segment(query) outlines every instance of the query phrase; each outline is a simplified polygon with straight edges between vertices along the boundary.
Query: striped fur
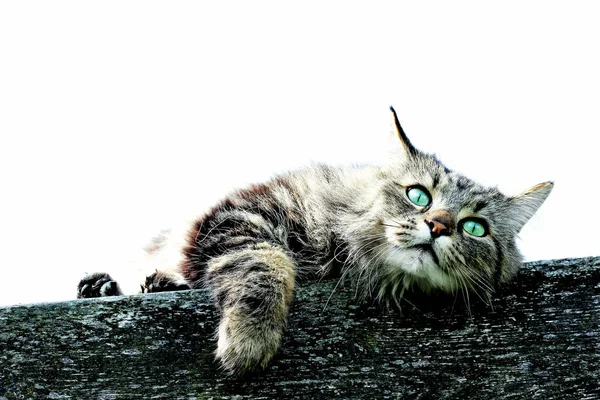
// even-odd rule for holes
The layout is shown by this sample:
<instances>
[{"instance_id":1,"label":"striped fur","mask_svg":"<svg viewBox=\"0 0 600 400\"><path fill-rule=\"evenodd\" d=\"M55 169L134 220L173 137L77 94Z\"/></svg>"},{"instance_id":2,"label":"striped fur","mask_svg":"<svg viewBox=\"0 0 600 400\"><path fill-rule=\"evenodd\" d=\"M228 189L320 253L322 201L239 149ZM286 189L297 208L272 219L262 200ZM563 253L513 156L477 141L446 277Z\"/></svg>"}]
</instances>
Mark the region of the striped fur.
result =
<instances>
[{"instance_id":1,"label":"striped fur","mask_svg":"<svg viewBox=\"0 0 600 400\"><path fill-rule=\"evenodd\" d=\"M458 173L449 170L434 156L420 152L409 141L393 113L399 145L394 149L392 158L384 167L362 166L339 168L323 165L316 165L278 176L267 182L234 192L193 222L177 243L166 236L154 242L149 249L152 258L169 261L143 281L142 291L177 290L188 288L209 288L221 314L216 355L227 372L240 373L265 368L278 350L296 283L331 276L354 285L359 296L397 301L404 291L413 287L426 291L437 289L448 292L473 291L486 300L499 283L510 280L523 260L514 241L521 228L545 200L553 186L551 182L540 184L517 196L506 196L494 188L483 187ZM431 203L426 206L412 204L407 194L409 189L418 186L431 196ZM487 231L484 237L472 236L463 230L464 222L473 218L485 225ZM114 293L114 281L109 292L93 288L88 278L86 293ZM80 284L79 296L89 298ZM103 285L108 281L102 274Z\"/></svg>"}]
</instances>

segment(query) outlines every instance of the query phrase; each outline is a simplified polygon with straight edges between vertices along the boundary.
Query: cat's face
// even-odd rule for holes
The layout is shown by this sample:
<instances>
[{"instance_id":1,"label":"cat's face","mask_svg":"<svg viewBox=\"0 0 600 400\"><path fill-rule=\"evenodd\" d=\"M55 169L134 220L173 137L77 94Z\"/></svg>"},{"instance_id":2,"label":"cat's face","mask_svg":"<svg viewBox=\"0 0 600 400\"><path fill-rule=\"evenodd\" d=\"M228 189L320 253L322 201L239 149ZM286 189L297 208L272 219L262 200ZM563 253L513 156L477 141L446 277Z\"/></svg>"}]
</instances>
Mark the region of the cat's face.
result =
<instances>
[{"instance_id":1,"label":"cat's face","mask_svg":"<svg viewBox=\"0 0 600 400\"><path fill-rule=\"evenodd\" d=\"M434 156L422 153L413 147L395 119L399 137L402 145L398 159L385 170L384 184L381 190L382 213L380 223L387 242L383 275L386 284L400 286L416 285L426 290L436 287L451 293L459 289L468 289L487 296L493 292L495 286L513 276L522 261L522 257L515 243L517 234L550 193L553 185L549 182L538 185L520 195L511 197L505 195L495 188L484 187L461 175L447 169Z\"/></svg>"}]
</instances>

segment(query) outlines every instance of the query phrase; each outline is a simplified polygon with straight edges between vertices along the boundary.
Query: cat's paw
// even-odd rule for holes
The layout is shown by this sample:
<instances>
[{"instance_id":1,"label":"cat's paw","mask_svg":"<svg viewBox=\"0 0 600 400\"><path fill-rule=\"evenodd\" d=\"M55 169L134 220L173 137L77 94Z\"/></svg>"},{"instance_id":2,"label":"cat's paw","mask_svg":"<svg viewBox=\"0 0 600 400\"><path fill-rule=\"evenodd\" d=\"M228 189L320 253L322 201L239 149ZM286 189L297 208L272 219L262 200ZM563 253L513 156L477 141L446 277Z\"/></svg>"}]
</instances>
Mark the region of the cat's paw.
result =
<instances>
[{"instance_id":1,"label":"cat's paw","mask_svg":"<svg viewBox=\"0 0 600 400\"><path fill-rule=\"evenodd\" d=\"M145 282L141 286L141 293L151 293L169 291L178 291L191 289L190 285L182 278L180 276L161 271L158 271L146 277Z\"/></svg>"},{"instance_id":2,"label":"cat's paw","mask_svg":"<svg viewBox=\"0 0 600 400\"><path fill-rule=\"evenodd\" d=\"M234 308L224 312L219 328L216 357L226 372L232 375L239 375L259 371L266 368L279 349L283 331L259 319L250 318L246 315L237 314Z\"/></svg>"},{"instance_id":3,"label":"cat's paw","mask_svg":"<svg viewBox=\"0 0 600 400\"><path fill-rule=\"evenodd\" d=\"M89 298L111 296L116 296L121 294L117 282L112 279L107 273L94 273L85 276L79 283L77 289L77 298Z\"/></svg>"}]
</instances>

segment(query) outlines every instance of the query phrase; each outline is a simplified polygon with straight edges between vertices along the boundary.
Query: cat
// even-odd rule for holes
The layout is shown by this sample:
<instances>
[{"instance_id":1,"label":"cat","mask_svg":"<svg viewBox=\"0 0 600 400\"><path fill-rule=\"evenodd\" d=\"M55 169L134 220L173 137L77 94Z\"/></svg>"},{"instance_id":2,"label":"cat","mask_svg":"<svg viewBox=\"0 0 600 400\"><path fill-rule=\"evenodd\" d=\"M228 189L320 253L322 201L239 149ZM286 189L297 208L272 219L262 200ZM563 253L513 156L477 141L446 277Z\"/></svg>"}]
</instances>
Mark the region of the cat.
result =
<instances>
[{"instance_id":1,"label":"cat","mask_svg":"<svg viewBox=\"0 0 600 400\"><path fill-rule=\"evenodd\" d=\"M297 282L326 277L335 277L353 285L361 298L398 300L406 289L415 288L428 292L435 289L450 293L468 289L488 298L498 286L513 277L523 260L515 242L517 234L547 198L553 187L553 182L541 183L516 196L506 196L497 189L482 186L462 175L447 168L434 156L416 149L409 140L391 106L392 123L396 144L385 166L360 166L338 167L315 165L279 175L266 182L233 192L197 219L179 237L164 231L146 250L150 261L155 263L142 281L134 280L134 290L108 273L94 273L83 278L78 286L78 298L201 288L208 288L220 313L216 357L227 374L241 374L266 368L278 350Z\"/></svg>"}]
</instances>

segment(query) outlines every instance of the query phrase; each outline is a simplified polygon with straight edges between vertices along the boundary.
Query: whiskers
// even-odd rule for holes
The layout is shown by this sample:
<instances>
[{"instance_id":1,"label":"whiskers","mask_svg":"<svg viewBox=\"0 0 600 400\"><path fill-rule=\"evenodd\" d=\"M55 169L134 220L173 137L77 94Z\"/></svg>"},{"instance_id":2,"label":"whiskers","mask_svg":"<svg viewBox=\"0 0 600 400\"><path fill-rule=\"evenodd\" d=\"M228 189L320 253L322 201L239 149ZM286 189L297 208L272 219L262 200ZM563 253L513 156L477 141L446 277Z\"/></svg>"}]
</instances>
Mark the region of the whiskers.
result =
<instances>
[{"instance_id":1,"label":"whiskers","mask_svg":"<svg viewBox=\"0 0 600 400\"><path fill-rule=\"evenodd\" d=\"M403 254L404 249L412 249L416 237L414 233L415 228L410 222L390 221L379 221L378 226L387 228L373 229L368 233L356 234L354 242L344 244L340 252L336 249L331 262L341 262L341 271L323 307L322 313L327 310L334 295L345 282L349 281L357 299L361 300L372 299L387 307L400 310L405 302L416 309L419 309L406 298L407 291L413 287L422 290L426 293L440 289L447 293L455 293L451 314L453 315L458 298L462 298L468 314L472 319L474 302L481 301L493 310L492 297L494 290L493 277L484 266L472 265L466 261L465 256L455 244L436 249L442 266L436 261L436 270L426 256L411 253ZM424 263L420 268L425 268L414 275L399 265L404 262L419 262ZM342 251L344 255L343 260L337 258Z\"/></svg>"},{"instance_id":2,"label":"whiskers","mask_svg":"<svg viewBox=\"0 0 600 400\"><path fill-rule=\"evenodd\" d=\"M400 233L406 231L410 231L415 229L415 226L414 221L406 221L404 222L393 219L391 219L386 222L380 221L379 224L386 227L394 228L398 230L397 233Z\"/></svg>"},{"instance_id":3,"label":"whiskers","mask_svg":"<svg viewBox=\"0 0 600 400\"><path fill-rule=\"evenodd\" d=\"M322 311L324 312L328 306L333 296L336 291L344 281L350 280L355 290L355 297L360 298L373 297L378 288L380 281L379 273L380 269L376 267L379 264L383 263L388 256L386 250L389 245L384 237L379 233L374 232L368 235L362 235L360 243L353 246L345 246L343 250L346 251L347 257L343 260L337 260L338 247L334 253L334 258L329 262L338 261L342 261L342 272L331 292Z\"/></svg>"},{"instance_id":4,"label":"whiskers","mask_svg":"<svg viewBox=\"0 0 600 400\"><path fill-rule=\"evenodd\" d=\"M494 290L490 277L486 276L483 270L478 270L474 267L467 264L462 255L458 253L456 249L451 248L450 252L453 262L451 275L454 279L456 290L456 297L461 294L469 315L472 319L471 302L470 294L474 294L485 304L493 310L492 297ZM454 304L452 311L454 311Z\"/></svg>"},{"instance_id":5,"label":"whiskers","mask_svg":"<svg viewBox=\"0 0 600 400\"><path fill-rule=\"evenodd\" d=\"M392 224L384 223L383 222L379 224L382 226L394 228L398 228L400 229L404 227L401 226Z\"/></svg>"}]
</instances>

